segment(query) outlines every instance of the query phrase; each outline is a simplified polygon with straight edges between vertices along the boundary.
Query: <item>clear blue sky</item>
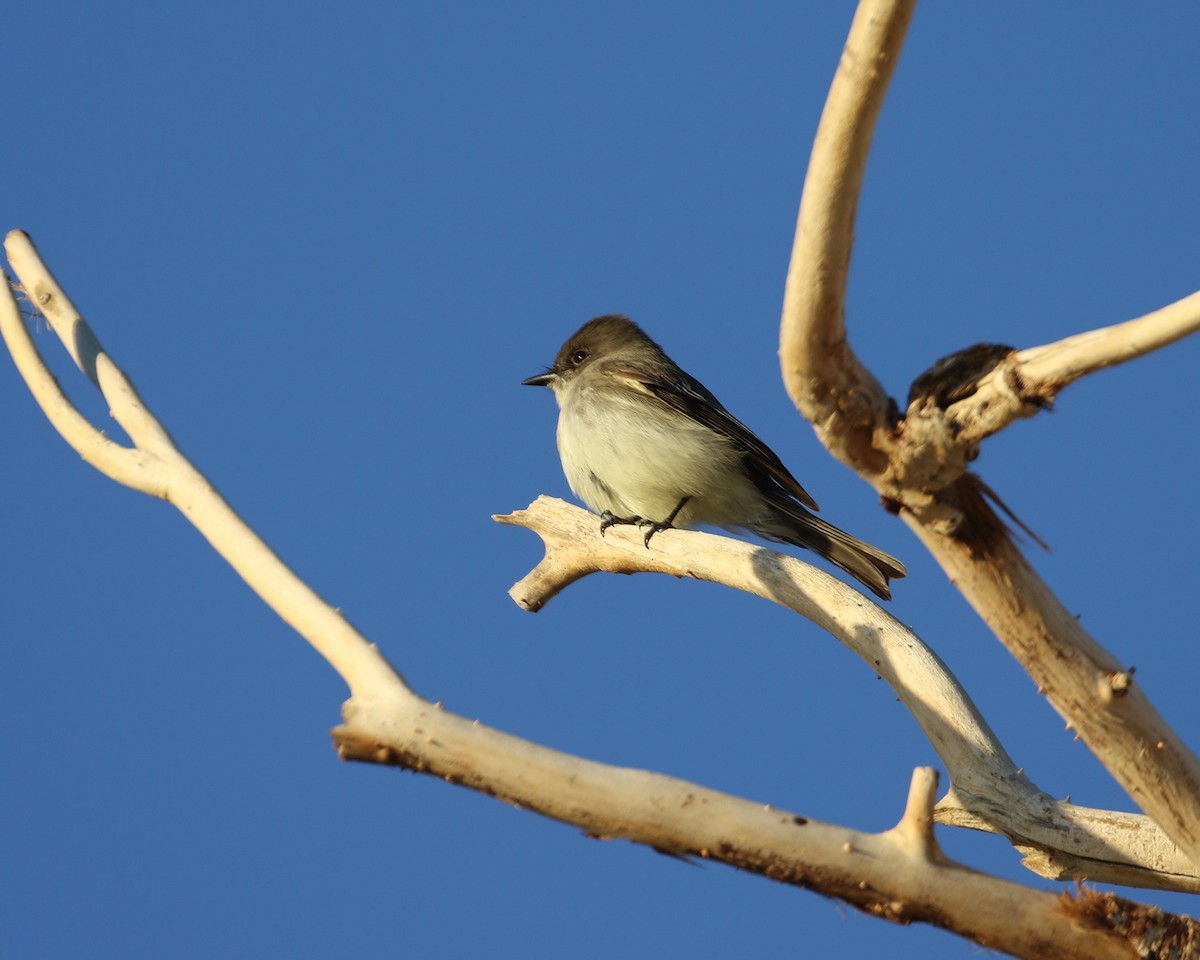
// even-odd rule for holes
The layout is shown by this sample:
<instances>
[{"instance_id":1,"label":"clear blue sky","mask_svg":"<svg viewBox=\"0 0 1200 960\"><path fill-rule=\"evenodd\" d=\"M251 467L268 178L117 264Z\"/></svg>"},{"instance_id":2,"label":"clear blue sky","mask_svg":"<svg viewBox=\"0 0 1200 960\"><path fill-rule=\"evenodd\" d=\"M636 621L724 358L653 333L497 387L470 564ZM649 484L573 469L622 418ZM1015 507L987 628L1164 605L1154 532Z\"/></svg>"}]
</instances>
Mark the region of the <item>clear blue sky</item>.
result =
<instances>
[{"instance_id":1,"label":"clear blue sky","mask_svg":"<svg viewBox=\"0 0 1200 960\"><path fill-rule=\"evenodd\" d=\"M421 694L500 728L607 762L651 768L859 829L882 830L899 817L912 767L937 759L890 691L826 635L782 610L714 586L652 577L588 579L533 617L505 595L541 553L534 535L489 520L544 493L569 496L555 453L552 397L520 386L582 321L601 312L629 312L780 453L834 522L904 558L910 572L891 607L953 666L1015 758L1049 792L1095 806L1131 806L872 491L824 453L781 389L775 353L782 285L808 149L852 13L850 3L540 5L37 3L8 10L3 229L28 229L108 348L187 452L286 560L380 645ZM551 958L819 956L976 957L973 946L936 931L889 926L807 893L709 864L694 868L621 842L608 843L425 777L336 761L328 740L346 690L335 674L251 594L172 508L114 485L81 462L50 429L6 359L0 365L6 495L0 508L4 770L0 919L6 957L339 957L357 954ZM852 344L896 397L935 359L980 340L1028 346L1144 313L1200 287L1198 5L1179 0L1157 4L922 4L881 119L860 211L849 302ZM1071 388L1053 413L1015 426L986 446L979 472L1054 549L1032 558L1067 604L1138 677L1169 721L1200 744L1195 662L1197 342L1193 340ZM1028 881L1003 840L940 831L952 856ZM43 334L64 382L100 422L104 407ZM1148 896L1171 909L1195 911L1193 900Z\"/></svg>"}]
</instances>

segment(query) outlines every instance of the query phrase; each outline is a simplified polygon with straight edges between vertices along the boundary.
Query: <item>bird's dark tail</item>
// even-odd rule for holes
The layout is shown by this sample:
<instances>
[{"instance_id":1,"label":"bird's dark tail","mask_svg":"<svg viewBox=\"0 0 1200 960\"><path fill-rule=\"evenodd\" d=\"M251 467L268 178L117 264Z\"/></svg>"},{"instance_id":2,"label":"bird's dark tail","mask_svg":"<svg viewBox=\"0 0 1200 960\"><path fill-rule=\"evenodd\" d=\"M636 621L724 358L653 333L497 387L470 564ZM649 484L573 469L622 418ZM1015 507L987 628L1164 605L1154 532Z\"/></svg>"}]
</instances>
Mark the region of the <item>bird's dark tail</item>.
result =
<instances>
[{"instance_id":1,"label":"bird's dark tail","mask_svg":"<svg viewBox=\"0 0 1200 960\"><path fill-rule=\"evenodd\" d=\"M891 600L891 595L888 580L906 577L906 569L900 561L879 549L850 535L810 513L799 505L789 502L785 505L775 504L778 514L767 523L756 528L756 532L769 538L793 544L816 552L851 575L884 600Z\"/></svg>"}]
</instances>

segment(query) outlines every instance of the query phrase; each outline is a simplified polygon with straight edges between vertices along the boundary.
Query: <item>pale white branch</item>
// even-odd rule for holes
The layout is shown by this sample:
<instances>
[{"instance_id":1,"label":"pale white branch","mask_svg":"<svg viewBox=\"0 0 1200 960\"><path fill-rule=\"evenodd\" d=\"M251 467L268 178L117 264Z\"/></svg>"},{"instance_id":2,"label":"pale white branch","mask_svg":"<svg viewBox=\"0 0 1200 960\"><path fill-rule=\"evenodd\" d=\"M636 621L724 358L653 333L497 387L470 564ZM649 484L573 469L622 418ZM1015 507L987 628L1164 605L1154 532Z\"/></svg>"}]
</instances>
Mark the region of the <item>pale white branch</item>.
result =
<instances>
[{"instance_id":1,"label":"pale white branch","mask_svg":"<svg viewBox=\"0 0 1200 960\"><path fill-rule=\"evenodd\" d=\"M832 895L884 919L933 923L1015 956L1108 958L1128 955L1128 936L1116 934L1103 918L1081 925L1075 914L1088 905L978 874L941 858L932 835L931 806L936 774L919 771L903 822L882 835L853 832L652 773L609 767L542 748L448 713L415 695L376 650L281 562L184 457L65 298L23 234L9 238L20 250L18 275L26 290L33 290L55 329L68 331L82 368L92 371L118 422L151 450L131 450L99 440L49 376L6 285L0 317L4 334L50 421L83 452L99 449L94 465L103 470L111 456L122 465L109 475L175 503L261 597L328 659L353 690L335 734L342 757L405 766L474 788L605 836L622 836L674 854L712 859ZM881 609L831 577L810 570L803 581L765 553L750 559L750 570L772 600L812 598L813 609L869 637L890 630ZM154 481L137 475L142 461L151 463Z\"/></svg>"},{"instance_id":2,"label":"pale white branch","mask_svg":"<svg viewBox=\"0 0 1200 960\"><path fill-rule=\"evenodd\" d=\"M1195 295L1139 320L1026 352L970 350L940 363L917 382L920 387L904 419L846 342L844 302L856 210L871 136L911 13L909 0L864 0L860 4L824 110L810 160L785 291L780 352L785 387L827 448L876 487L885 500L913 527L959 589L1038 684L1039 688L1141 808L1183 849L1192 875L1200 864L1200 760L1165 723L1135 685L1112 686L1110 679L1124 675L1123 667L1080 627L1020 556L984 496L990 489L967 472L980 438L1035 410L1072 379L1170 342L1195 329L1200 302Z\"/></svg>"},{"instance_id":3,"label":"pale white branch","mask_svg":"<svg viewBox=\"0 0 1200 960\"><path fill-rule=\"evenodd\" d=\"M545 558L509 591L516 604L535 612L569 584L593 572L623 573L652 572L719 583L779 604L811 620L861 657L892 689L923 730L947 768L953 787L941 807L947 821L1003 834L1026 853L1030 867L1056 879L1086 879L1200 892L1200 876L1151 819L1140 815L1090 809L1055 800L1041 791L1017 768L950 670L923 641L874 602L842 581L791 556L731 538L675 529L657 535L648 550L634 528L613 527L602 537L597 516L557 499L541 496L528 508L495 520L529 528L544 541Z\"/></svg>"},{"instance_id":4,"label":"pale white branch","mask_svg":"<svg viewBox=\"0 0 1200 960\"><path fill-rule=\"evenodd\" d=\"M931 768L918 768L914 772L904 814L899 823L888 833L896 842L907 849L915 856L932 863L949 861L938 846L934 833L934 807L938 782L937 772Z\"/></svg>"},{"instance_id":5,"label":"pale white branch","mask_svg":"<svg viewBox=\"0 0 1200 960\"><path fill-rule=\"evenodd\" d=\"M67 443L88 462L119 483L160 498L166 486L157 474L160 464L155 454L125 447L111 440L93 426L73 405L42 360L21 315L19 306L6 284L4 296L0 296L0 329L14 362L36 401Z\"/></svg>"},{"instance_id":6,"label":"pale white branch","mask_svg":"<svg viewBox=\"0 0 1200 960\"><path fill-rule=\"evenodd\" d=\"M970 452L981 440L1003 429L1017 419L1030 416L1049 405L1065 387L1088 374L1146 355L1200 330L1200 291L1144 316L1096 330L1077 334L1053 343L1012 352L981 377L964 398L945 407L945 422L960 447Z\"/></svg>"},{"instance_id":7,"label":"pale white branch","mask_svg":"<svg viewBox=\"0 0 1200 960\"><path fill-rule=\"evenodd\" d=\"M344 707L345 724L334 732L342 757L402 765L460 783L586 829L597 836L625 837L673 854L711 859L834 896L893 922L931 922L994 948L1025 957L1089 956L1102 958L1127 956L1126 941L1102 921L1081 925L1060 898L973 872L938 857L929 815L935 774L919 773L904 820L894 831L865 835L652 773L604 766L540 747L450 714L416 696L371 645L297 578L237 516L183 456L69 303L23 234L8 240L20 249L18 275L27 290L33 290L56 331L65 331L82 369L92 370L119 423L153 450L131 450L101 439L54 383L25 328L11 290L5 285L0 321L7 342L51 422L83 452L102 451L92 462L103 471L111 458L120 465L109 476L165 497L184 513L260 595L319 650L350 685L353 696ZM838 616L872 630L877 606L821 574L813 592L834 597ZM760 565L759 577L770 593L796 590L787 573L771 562ZM142 461L150 463L156 476L152 482L138 475Z\"/></svg>"},{"instance_id":8,"label":"pale white branch","mask_svg":"<svg viewBox=\"0 0 1200 960\"><path fill-rule=\"evenodd\" d=\"M11 264L32 304L40 310L81 370L101 389L112 415L136 444L130 449L108 439L82 415L61 390L37 350L7 283L0 303L0 321L6 343L37 402L54 427L85 460L117 482L173 503L265 602L317 649L346 680L356 698L398 696L407 689L372 644L299 578L235 512L201 473L189 462L138 395L131 382L106 353L40 257L28 235L15 230L6 237L5 248Z\"/></svg>"},{"instance_id":9,"label":"pale white branch","mask_svg":"<svg viewBox=\"0 0 1200 960\"><path fill-rule=\"evenodd\" d=\"M1194 876L1200 860L1200 767L1193 752L1161 716L1126 669L1085 631L1078 620L1062 605L1007 537L979 537L976 530L948 530L936 521L923 523L909 510L903 515L969 602L990 625L1038 685L1043 694L1116 779L1175 844L1191 866L1179 872Z\"/></svg>"},{"instance_id":10,"label":"pale white branch","mask_svg":"<svg viewBox=\"0 0 1200 960\"><path fill-rule=\"evenodd\" d=\"M1136 358L1170 344L1200 329L1200 291L1146 315L1108 327L1075 335L1047 346L1028 348L1019 354L1021 375L1030 381L1069 383L1088 373Z\"/></svg>"},{"instance_id":11,"label":"pale white branch","mask_svg":"<svg viewBox=\"0 0 1200 960\"><path fill-rule=\"evenodd\" d=\"M876 916L899 923L930 922L994 949L1028 958L1131 958L1128 940L1102 923L1079 923L1077 901L1024 887L970 870L938 856L927 827L931 772L919 772L921 783L900 826L880 834L860 833L650 772L598 764L531 744L456 716L433 705L375 703L361 709L352 701L335 736L343 758L398 765L491 794L508 802L578 826L599 838L621 838L648 845L664 853L717 861L838 898Z\"/></svg>"},{"instance_id":12,"label":"pale white branch","mask_svg":"<svg viewBox=\"0 0 1200 960\"><path fill-rule=\"evenodd\" d=\"M915 0L864 0L859 4L820 120L808 166L785 287L780 338L780 358L784 385L796 406L812 424L825 445L837 444L837 456L868 476L882 471L887 463L879 448L890 425L892 403L876 379L859 361L847 342L844 316L846 285L854 236L854 222L873 132L915 5Z\"/></svg>"}]
</instances>

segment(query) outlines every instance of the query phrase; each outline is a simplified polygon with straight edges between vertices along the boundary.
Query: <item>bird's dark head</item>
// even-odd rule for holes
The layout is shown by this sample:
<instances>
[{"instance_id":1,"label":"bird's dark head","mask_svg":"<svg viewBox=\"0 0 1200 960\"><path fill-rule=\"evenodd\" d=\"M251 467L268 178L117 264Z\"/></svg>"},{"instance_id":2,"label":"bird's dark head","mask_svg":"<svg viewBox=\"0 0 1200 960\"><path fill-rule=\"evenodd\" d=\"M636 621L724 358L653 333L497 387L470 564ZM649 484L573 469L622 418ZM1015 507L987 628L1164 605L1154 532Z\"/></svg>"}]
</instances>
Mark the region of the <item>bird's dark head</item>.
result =
<instances>
[{"instance_id":1,"label":"bird's dark head","mask_svg":"<svg viewBox=\"0 0 1200 960\"><path fill-rule=\"evenodd\" d=\"M524 380L522 384L556 387L564 384L597 359L615 356L631 350L642 352L647 348L662 356L662 349L625 315L612 314L598 317L587 322L566 341L559 351L552 367L542 374Z\"/></svg>"}]
</instances>

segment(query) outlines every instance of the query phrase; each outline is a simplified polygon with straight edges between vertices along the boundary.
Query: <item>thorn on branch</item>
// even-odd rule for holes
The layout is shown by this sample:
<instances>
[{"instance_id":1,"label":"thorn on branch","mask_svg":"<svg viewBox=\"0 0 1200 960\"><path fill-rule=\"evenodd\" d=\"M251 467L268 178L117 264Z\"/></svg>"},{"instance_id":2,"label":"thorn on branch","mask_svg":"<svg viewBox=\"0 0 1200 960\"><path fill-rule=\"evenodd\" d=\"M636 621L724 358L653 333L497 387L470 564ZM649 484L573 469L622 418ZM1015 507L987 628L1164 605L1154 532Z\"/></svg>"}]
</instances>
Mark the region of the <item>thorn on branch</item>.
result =
<instances>
[{"instance_id":1,"label":"thorn on branch","mask_svg":"<svg viewBox=\"0 0 1200 960\"><path fill-rule=\"evenodd\" d=\"M1133 684L1132 671L1106 671L1100 684L1101 699L1107 702L1122 698L1128 694Z\"/></svg>"}]
</instances>

